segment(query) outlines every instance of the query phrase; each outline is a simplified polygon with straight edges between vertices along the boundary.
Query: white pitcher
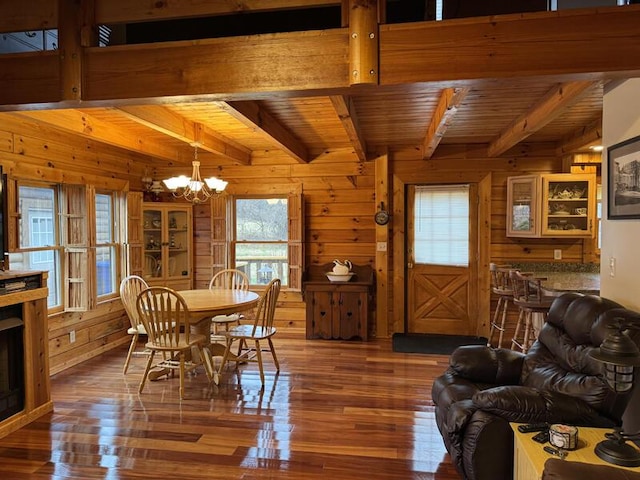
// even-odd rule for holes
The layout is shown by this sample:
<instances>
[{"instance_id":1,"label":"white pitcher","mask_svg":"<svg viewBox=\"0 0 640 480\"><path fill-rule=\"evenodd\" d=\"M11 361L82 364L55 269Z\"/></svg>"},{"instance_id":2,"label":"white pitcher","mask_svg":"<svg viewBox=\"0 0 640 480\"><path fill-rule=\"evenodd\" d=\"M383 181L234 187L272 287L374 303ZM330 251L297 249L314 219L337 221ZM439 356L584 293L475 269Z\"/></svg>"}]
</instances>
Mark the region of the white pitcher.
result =
<instances>
[{"instance_id":1,"label":"white pitcher","mask_svg":"<svg viewBox=\"0 0 640 480\"><path fill-rule=\"evenodd\" d=\"M344 262L340 262L342 261L336 259L334 262L333 273L339 275L346 275L351 271L352 265L350 261L346 259Z\"/></svg>"}]
</instances>

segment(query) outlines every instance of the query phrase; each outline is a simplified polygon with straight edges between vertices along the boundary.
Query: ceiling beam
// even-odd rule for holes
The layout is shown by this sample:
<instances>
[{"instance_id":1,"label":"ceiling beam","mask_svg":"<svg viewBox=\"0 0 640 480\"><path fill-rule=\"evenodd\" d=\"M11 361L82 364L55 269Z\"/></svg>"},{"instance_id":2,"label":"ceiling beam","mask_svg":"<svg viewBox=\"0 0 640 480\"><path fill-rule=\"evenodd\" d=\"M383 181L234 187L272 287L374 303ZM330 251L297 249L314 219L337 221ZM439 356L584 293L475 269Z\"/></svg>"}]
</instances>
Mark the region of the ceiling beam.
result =
<instances>
[{"instance_id":1,"label":"ceiling beam","mask_svg":"<svg viewBox=\"0 0 640 480\"><path fill-rule=\"evenodd\" d=\"M450 82L489 78L556 76L559 82L618 76L626 78L640 74L640 5L582 10L482 17L458 22L417 22L380 26L380 85L394 85L429 82ZM325 30L258 35L83 49L82 105L96 106L93 102L133 99L156 99L180 96L182 102L201 95L220 100L256 98L260 96L313 94L334 95L349 87L349 32L345 27ZM15 109L16 105L37 104L35 108L70 108L77 105L59 105L59 60L57 52L0 56L0 105Z\"/></svg>"},{"instance_id":2,"label":"ceiling beam","mask_svg":"<svg viewBox=\"0 0 640 480\"><path fill-rule=\"evenodd\" d=\"M86 138L135 152L180 163L186 162L189 155L184 151L150 139L134 135L129 129L95 118L85 112L77 110L49 110L33 112L27 111L8 115L19 117L24 117L53 126L62 130L74 133ZM188 153L191 154L191 148Z\"/></svg>"},{"instance_id":3,"label":"ceiling beam","mask_svg":"<svg viewBox=\"0 0 640 480\"><path fill-rule=\"evenodd\" d=\"M518 117L491 142L488 148L488 157L496 157L537 131L555 119L587 92L598 84L597 82L582 81L578 82L571 82L557 85L550 90L535 104L529 110Z\"/></svg>"},{"instance_id":4,"label":"ceiling beam","mask_svg":"<svg viewBox=\"0 0 640 480\"><path fill-rule=\"evenodd\" d=\"M448 128L452 123L455 115L460 104L471 88L463 87L465 88L447 88L442 91L437 105L423 141L422 150L423 148L423 159L430 159L444 136Z\"/></svg>"},{"instance_id":5,"label":"ceiling beam","mask_svg":"<svg viewBox=\"0 0 640 480\"><path fill-rule=\"evenodd\" d=\"M560 156L582 150L588 147L602 143L602 115L600 114L597 118L593 120L586 125L574 131L559 141L555 152Z\"/></svg>"},{"instance_id":6,"label":"ceiling beam","mask_svg":"<svg viewBox=\"0 0 640 480\"><path fill-rule=\"evenodd\" d=\"M255 132L261 134L270 141L275 143L280 148L300 163L308 163L309 159L309 155L306 146L298 139L294 135L290 130L275 119L269 112L264 109L255 101L245 101L241 102L212 102L217 106Z\"/></svg>"},{"instance_id":7,"label":"ceiling beam","mask_svg":"<svg viewBox=\"0 0 640 480\"><path fill-rule=\"evenodd\" d=\"M249 165L251 161L251 151L246 147L234 144L224 137L204 125L191 121L163 106L155 105L147 106L124 106L115 110L130 119L149 128L191 145L197 142L200 149L222 156L240 165Z\"/></svg>"},{"instance_id":8,"label":"ceiling beam","mask_svg":"<svg viewBox=\"0 0 640 480\"><path fill-rule=\"evenodd\" d=\"M366 161L366 143L361 132L357 115L355 111L354 103L352 98L348 96L337 95L329 97L337 114L344 127L351 144L359 160L363 162Z\"/></svg>"}]
</instances>

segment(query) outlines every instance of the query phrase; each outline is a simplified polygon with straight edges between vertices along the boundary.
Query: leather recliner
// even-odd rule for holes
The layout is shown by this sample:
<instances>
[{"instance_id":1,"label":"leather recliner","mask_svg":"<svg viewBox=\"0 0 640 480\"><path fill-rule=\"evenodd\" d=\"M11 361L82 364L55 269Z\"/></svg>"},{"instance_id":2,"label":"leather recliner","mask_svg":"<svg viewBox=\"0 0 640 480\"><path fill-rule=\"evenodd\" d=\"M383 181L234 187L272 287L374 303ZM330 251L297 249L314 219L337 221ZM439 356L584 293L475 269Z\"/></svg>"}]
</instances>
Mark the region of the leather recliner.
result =
<instances>
[{"instance_id":1,"label":"leather recliner","mask_svg":"<svg viewBox=\"0 0 640 480\"><path fill-rule=\"evenodd\" d=\"M537 340L525 354L506 349L481 346L462 346L452 353L448 370L435 380L432 389L432 398L435 405L436 422L453 463L463 478L470 480L499 480L513 478L513 432L509 423L560 423L578 426L609 427L621 426L624 410L631 398L631 393L617 394L608 387L603 378L603 365L589 356L589 352L600 345L608 332L607 326L615 322L617 318L640 325L640 314L624 308L616 302L598 296L566 293L554 300ZM638 343L638 331L634 331L631 336Z\"/></svg>"}]
</instances>

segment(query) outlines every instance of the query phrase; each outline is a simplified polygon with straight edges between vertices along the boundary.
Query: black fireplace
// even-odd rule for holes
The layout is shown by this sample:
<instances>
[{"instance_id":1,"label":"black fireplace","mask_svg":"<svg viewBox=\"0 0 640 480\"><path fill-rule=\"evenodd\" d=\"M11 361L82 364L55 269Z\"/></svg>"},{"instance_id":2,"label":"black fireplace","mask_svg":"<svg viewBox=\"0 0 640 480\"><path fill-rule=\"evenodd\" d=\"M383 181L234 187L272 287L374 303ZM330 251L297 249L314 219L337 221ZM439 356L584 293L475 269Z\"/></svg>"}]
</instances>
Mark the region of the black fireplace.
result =
<instances>
[{"instance_id":1,"label":"black fireplace","mask_svg":"<svg viewBox=\"0 0 640 480\"><path fill-rule=\"evenodd\" d=\"M24 351L22 310L21 305L0 308L0 422L23 410L25 394L24 381Z\"/></svg>"}]
</instances>

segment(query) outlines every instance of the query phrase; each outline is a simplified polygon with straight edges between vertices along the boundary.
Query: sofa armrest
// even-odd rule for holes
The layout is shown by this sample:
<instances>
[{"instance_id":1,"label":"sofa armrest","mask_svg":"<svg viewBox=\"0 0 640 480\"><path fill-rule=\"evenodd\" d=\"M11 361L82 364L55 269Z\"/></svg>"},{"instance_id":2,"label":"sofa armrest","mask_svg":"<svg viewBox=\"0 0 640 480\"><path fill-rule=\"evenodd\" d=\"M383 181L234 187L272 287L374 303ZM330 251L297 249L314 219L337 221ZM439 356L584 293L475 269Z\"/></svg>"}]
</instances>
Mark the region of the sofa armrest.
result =
<instances>
[{"instance_id":1,"label":"sofa armrest","mask_svg":"<svg viewBox=\"0 0 640 480\"><path fill-rule=\"evenodd\" d=\"M472 399L474 406L504 418L510 422L527 423L535 422L558 423L598 427L614 427L613 421L601 415L587 403L579 398L551 391L545 391L523 386L502 386L476 392Z\"/></svg>"},{"instance_id":2,"label":"sofa armrest","mask_svg":"<svg viewBox=\"0 0 640 480\"><path fill-rule=\"evenodd\" d=\"M525 354L501 348L494 348L478 345L459 346L450 356L450 367L460 377L487 384L510 385L517 385L519 382Z\"/></svg>"}]
</instances>

